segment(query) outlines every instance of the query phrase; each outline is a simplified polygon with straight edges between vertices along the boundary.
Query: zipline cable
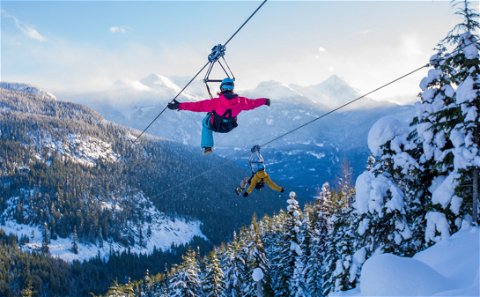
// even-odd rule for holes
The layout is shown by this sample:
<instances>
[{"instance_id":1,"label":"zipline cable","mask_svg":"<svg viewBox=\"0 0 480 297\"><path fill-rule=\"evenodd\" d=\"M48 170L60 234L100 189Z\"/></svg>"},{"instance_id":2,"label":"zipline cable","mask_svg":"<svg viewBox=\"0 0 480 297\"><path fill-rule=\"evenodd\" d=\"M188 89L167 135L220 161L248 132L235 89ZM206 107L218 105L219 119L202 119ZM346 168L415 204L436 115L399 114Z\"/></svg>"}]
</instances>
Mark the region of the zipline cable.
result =
<instances>
[{"instance_id":1,"label":"zipline cable","mask_svg":"<svg viewBox=\"0 0 480 297\"><path fill-rule=\"evenodd\" d=\"M176 185L170 187L163 191L152 196L151 197L155 198L160 196L174 189L176 189L187 184L192 181L214 170L215 169L222 167L228 163L233 161L227 159L223 162L222 162L215 166L211 167L208 169L199 174L189 178L188 179L176 184Z\"/></svg>"},{"instance_id":2,"label":"zipline cable","mask_svg":"<svg viewBox=\"0 0 480 297\"><path fill-rule=\"evenodd\" d=\"M258 11L268 0L264 0L258 7L247 19L237 30L223 45L224 46L226 46L236 35L248 22Z\"/></svg>"},{"instance_id":3,"label":"zipline cable","mask_svg":"<svg viewBox=\"0 0 480 297\"><path fill-rule=\"evenodd\" d=\"M268 0L264 0L257 8L246 20L232 35L223 45L224 48L239 32L250 20L260 9ZM170 103L175 101L180 95L196 78L211 62L209 60L194 76L178 93L170 102ZM158 115L149 123L135 139L133 143L137 142L140 137L145 133L158 118L164 113L168 106L168 103ZM229 69L228 65L227 66Z\"/></svg>"},{"instance_id":4,"label":"zipline cable","mask_svg":"<svg viewBox=\"0 0 480 297\"><path fill-rule=\"evenodd\" d=\"M429 66L431 64L426 64L422 66L385 84L348 102L313 119L295 128L284 133L265 143L260 146L263 147L290 134L306 126L311 124L316 121L329 115L353 103L362 99L371 94L396 82L420 70Z\"/></svg>"},{"instance_id":5,"label":"zipline cable","mask_svg":"<svg viewBox=\"0 0 480 297\"><path fill-rule=\"evenodd\" d=\"M330 111L325 113L318 117L295 128L282 134L271 140L261 145L262 147L267 145L298 130L306 126L343 108L355 102L360 100L365 97L398 81L418 71L431 65L432 64L428 63L424 65L413 70L408 73L401 76L375 89L336 108ZM201 173L188 179L187 180L169 188L153 196L153 197L157 197L164 194L185 184L215 169L220 167L229 162L229 160L225 160L225 161L204 171ZM472 44L476 44L477 48L478 46L476 41L465 45L450 54L462 50ZM230 41L236 33L226 42ZM210 63L208 63L202 68L204 68ZM265 0L262 5L267 1Z\"/></svg>"},{"instance_id":6,"label":"zipline cable","mask_svg":"<svg viewBox=\"0 0 480 297\"><path fill-rule=\"evenodd\" d=\"M430 66L430 64L426 64L413 70L377 88L340 106L325 113L316 118L305 123L289 131L284 133L265 143L260 146L263 147L279 139L297 131L302 128L343 108L351 104L364 98L369 95L382 89L426 67ZM157 197L166 193L172 190L182 186L195 179L222 166L231 160L227 160L221 163L206 170L201 173L171 187L157 194L152 197Z\"/></svg>"},{"instance_id":7,"label":"zipline cable","mask_svg":"<svg viewBox=\"0 0 480 297\"><path fill-rule=\"evenodd\" d=\"M286 132L267 142L260 146L263 147L296 131L320 119L357 101L375 92L396 82L424 68L431 66L432 64L428 63L424 65L413 70L408 73L401 76L373 90L364 94L359 97L352 100L330 111L323 114L318 117L307 122L291 130ZM474 41L467 44L453 51L450 55L456 52L460 51L473 44L478 43Z\"/></svg>"},{"instance_id":8,"label":"zipline cable","mask_svg":"<svg viewBox=\"0 0 480 297\"><path fill-rule=\"evenodd\" d=\"M193 81L210 63L211 62L207 62L194 76L181 90L170 102L171 102L175 101L178 97ZM163 109L142 131L136 138L133 142L135 143L151 126L160 116L164 113L168 106L168 103Z\"/></svg>"}]
</instances>

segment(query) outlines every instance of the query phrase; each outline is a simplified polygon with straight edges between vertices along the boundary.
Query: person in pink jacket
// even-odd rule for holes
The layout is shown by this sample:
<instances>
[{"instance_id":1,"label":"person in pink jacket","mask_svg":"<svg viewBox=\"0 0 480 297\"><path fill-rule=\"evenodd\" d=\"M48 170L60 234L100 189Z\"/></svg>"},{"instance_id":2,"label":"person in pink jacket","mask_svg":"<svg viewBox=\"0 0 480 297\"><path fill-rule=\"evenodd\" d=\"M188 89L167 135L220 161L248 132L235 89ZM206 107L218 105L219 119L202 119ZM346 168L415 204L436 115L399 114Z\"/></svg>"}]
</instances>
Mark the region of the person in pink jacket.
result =
<instances>
[{"instance_id":1,"label":"person in pink jacket","mask_svg":"<svg viewBox=\"0 0 480 297\"><path fill-rule=\"evenodd\" d=\"M213 132L223 133L227 133L237 127L237 115L242 111L247 110L251 110L263 105L270 106L270 99L266 98L252 99L239 96L233 92L234 88L234 81L230 78L226 78L221 81L219 97L195 102L179 102L175 100L167 105L170 110L186 110L194 112L208 112L202 123L203 128L202 133L201 146L206 154L212 153L212 148L214 144L213 136Z\"/></svg>"}]
</instances>

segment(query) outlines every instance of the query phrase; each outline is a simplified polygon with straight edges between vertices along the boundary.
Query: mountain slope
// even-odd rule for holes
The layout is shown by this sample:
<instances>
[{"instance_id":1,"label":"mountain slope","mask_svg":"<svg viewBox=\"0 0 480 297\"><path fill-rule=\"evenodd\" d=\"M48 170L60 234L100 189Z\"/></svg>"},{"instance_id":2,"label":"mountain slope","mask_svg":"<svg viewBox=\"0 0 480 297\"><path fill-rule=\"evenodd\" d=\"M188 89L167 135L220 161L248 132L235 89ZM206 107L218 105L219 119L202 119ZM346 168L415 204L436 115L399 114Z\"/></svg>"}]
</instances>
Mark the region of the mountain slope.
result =
<instances>
[{"instance_id":1,"label":"mountain slope","mask_svg":"<svg viewBox=\"0 0 480 297\"><path fill-rule=\"evenodd\" d=\"M281 183L299 193L301 197L315 196L318 188L326 181L335 182L336 176L340 175L342 163L348 161L353 168L354 177L365 169L365 161L369 153L366 141L370 126L379 118L386 114L403 114L412 112L411 108L364 98L358 102L309 125L269 145L264 151L266 159L269 164L269 172ZM265 143L328 112L332 109L358 97L360 94L339 77L333 76L322 83L310 86L289 85L274 81L262 82L252 90L239 91L240 95L252 98L267 97L272 98L272 105L245 112L238 117L239 127L227 134L215 134L215 143L218 154L235 160L241 166L245 167L251 145ZM194 113L186 111L174 112L166 110L158 121L154 122L148 131L152 134L185 144L199 146L203 113ZM154 105L142 105L132 102L128 111L122 111L118 108L110 106L90 105L110 120L133 128L144 129L166 105L172 97L158 97ZM199 97L206 96L205 86L196 80L187 90ZM149 81L162 81L167 80L160 75L151 75L142 81L147 85L152 85ZM175 82L177 86L186 84L185 79L175 78L167 81ZM196 101L182 97L179 101ZM153 85L164 86L159 83Z\"/></svg>"},{"instance_id":2,"label":"mountain slope","mask_svg":"<svg viewBox=\"0 0 480 297\"><path fill-rule=\"evenodd\" d=\"M80 243L104 246L103 252L108 252L106 241L118 248L130 247L133 251L148 252L155 248L169 248L172 243L176 245L186 243L194 236L206 237L213 243L223 240L230 235L233 230L249 220L254 211L260 214L274 211L280 207L275 199L276 195L266 192L247 200L241 200L232 194L232 189L245 174L233 164L218 157L205 158L195 149L182 145L146 136L137 143L133 142L136 132L105 121L99 114L83 106L44 98L36 92L24 92L25 88L10 88L0 88L0 148L2 152L0 166L0 206L2 227L25 238L26 246L37 250L46 223L51 252L75 258L81 257L55 250L59 240L65 251L73 239L75 229ZM219 182L215 177L220 175L224 178Z\"/></svg>"}]
</instances>

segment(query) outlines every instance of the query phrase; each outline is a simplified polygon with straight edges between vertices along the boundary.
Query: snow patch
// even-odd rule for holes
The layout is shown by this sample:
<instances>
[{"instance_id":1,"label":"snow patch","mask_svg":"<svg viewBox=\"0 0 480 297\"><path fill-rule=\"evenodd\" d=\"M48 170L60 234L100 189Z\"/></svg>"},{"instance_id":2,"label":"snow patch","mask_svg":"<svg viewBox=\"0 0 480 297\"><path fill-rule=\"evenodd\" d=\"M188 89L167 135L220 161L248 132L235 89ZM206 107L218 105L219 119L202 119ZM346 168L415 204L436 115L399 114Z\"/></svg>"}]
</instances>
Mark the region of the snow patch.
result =
<instances>
[{"instance_id":1,"label":"snow patch","mask_svg":"<svg viewBox=\"0 0 480 297\"><path fill-rule=\"evenodd\" d=\"M395 118L390 116L386 116L379 119L371 128L368 134L368 146L373 155L377 156L382 153L381 146L392 140L396 137L404 134L408 131L406 125L399 120Z\"/></svg>"},{"instance_id":2,"label":"snow patch","mask_svg":"<svg viewBox=\"0 0 480 297\"><path fill-rule=\"evenodd\" d=\"M314 152L310 151L307 151L306 154L310 155L320 160L321 159L325 157L326 155L326 154L321 152L319 153Z\"/></svg>"},{"instance_id":3,"label":"snow patch","mask_svg":"<svg viewBox=\"0 0 480 297\"><path fill-rule=\"evenodd\" d=\"M92 167L96 165L99 160L106 162L113 163L118 161L121 156L112 150L112 144L91 136L81 136L74 134L68 134L63 140L53 140L51 135L45 135L41 138L40 143L41 146L49 149L49 150L57 152L64 157L76 163Z\"/></svg>"},{"instance_id":4,"label":"snow patch","mask_svg":"<svg viewBox=\"0 0 480 297\"><path fill-rule=\"evenodd\" d=\"M130 222L126 223L128 230L124 231L135 234L135 245L128 247L132 253L141 254L149 254L155 249L165 251L169 251L173 244L175 246L187 244L196 236L207 239L200 229L201 222L194 220L186 220L182 218L172 218L163 213L159 212L148 199L141 194L138 194L133 197L138 204L146 204L144 211L146 215L152 218L152 222L143 224ZM123 251L128 248L119 243L106 240L103 241L103 248L98 242L97 244L78 242L78 254L73 253L73 234L68 238L62 238L52 239L49 244L49 251L52 256L57 257L69 262L76 260L83 261L99 256L104 259L108 258L110 252ZM19 237L25 236L29 238L29 242L21 247L25 251L38 251L42 245L42 227L17 223L11 216L11 207L15 207L15 198L9 199L7 208L1 216L5 220L0 226L7 234L12 234ZM112 203L103 203L103 207L108 207L116 211L120 211L119 206ZM143 238L142 244L139 237L140 230L142 230Z\"/></svg>"},{"instance_id":5,"label":"snow patch","mask_svg":"<svg viewBox=\"0 0 480 297\"><path fill-rule=\"evenodd\" d=\"M255 268L252 274L252 277L255 282L259 282L260 281L264 278L264 274L261 268Z\"/></svg>"},{"instance_id":6,"label":"snow patch","mask_svg":"<svg viewBox=\"0 0 480 297\"><path fill-rule=\"evenodd\" d=\"M374 256L366 261L362 268L360 282L360 288L362 295L369 296L429 296L438 291L448 290L449 282L446 278L429 266L420 261L410 258L404 258L391 254L383 254Z\"/></svg>"},{"instance_id":7,"label":"snow patch","mask_svg":"<svg viewBox=\"0 0 480 297\"><path fill-rule=\"evenodd\" d=\"M479 296L480 288L480 235L479 228L464 224L461 230L450 237L417 254L412 258L401 257L390 254L376 255L367 260L362 268L359 287L350 291L333 293L329 296Z\"/></svg>"}]
</instances>

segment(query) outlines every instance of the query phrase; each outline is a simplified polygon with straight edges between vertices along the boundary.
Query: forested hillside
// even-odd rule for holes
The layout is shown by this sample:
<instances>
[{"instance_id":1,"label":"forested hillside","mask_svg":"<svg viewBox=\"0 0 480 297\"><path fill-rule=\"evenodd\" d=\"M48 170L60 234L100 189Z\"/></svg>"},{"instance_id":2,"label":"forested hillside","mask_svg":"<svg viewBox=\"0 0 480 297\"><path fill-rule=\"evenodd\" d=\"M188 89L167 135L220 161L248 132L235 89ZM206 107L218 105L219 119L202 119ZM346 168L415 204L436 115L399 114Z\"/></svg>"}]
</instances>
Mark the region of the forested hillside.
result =
<instances>
[{"instance_id":1,"label":"forested hillside","mask_svg":"<svg viewBox=\"0 0 480 297\"><path fill-rule=\"evenodd\" d=\"M365 160L366 170L356 179L355 186L346 183L334 192L326 182L314 203L301 208L294 192L290 193L286 210L272 217L267 216L258 221L254 219L249 227L242 228L232 241L218 247L207 257L199 257L193 249L184 255L182 264L175 266L166 274L123 285L113 283L107 295L114 296L127 293L136 296L319 296L328 296L333 293L358 288L346 296L392 296L469 296L479 291L478 264L478 246L480 157L479 129L480 117L480 53L478 12L469 8L468 3L464 1L457 12L465 20L458 25L437 45L428 65L429 71L420 83L420 101L415 106L415 113L404 119L386 116L377 121L368 132L369 158ZM470 237L462 243L451 244L452 235L463 229L464 233L457 238ZM449 245L455 253L461 264L441 253L450 252ZM424 251L434 245L436 250L431 257ZM415 256L424 262L407 258Z\"/></svg>"},{"instance_id":2,"label":"forested hillside","mask_svg":"<svg viewBox=\"0 0 480 297\"><path fill-rule=\"evenodd\" d=\"M147 136L135 142L136 132L106 121L94 111L80 105L58 101L51 94L26 85L2 83L0 87L0 227L18 236L19 246L24 250L59 256L67 261L90 259L98 255L105 261L113 254L127 253L148 255L152 254L151 263L160 263L154 258L168 250L188 243L195 238L196 245L210 246L231 237L232 231L249 221L253 213L271 213L279 209L281 204L276 194L266 191L259 192L248 199L234 195L233 188L247 173L237 168L234 164L214 156L204 157L196 150L187 146ZM123 277L149 268L153 271L162 271L168 258L163 253L164 262L153 268L148 265L120 273ZM107 273L110 280L119 270L113 270Z\"/></svg>"}]
</instances>

